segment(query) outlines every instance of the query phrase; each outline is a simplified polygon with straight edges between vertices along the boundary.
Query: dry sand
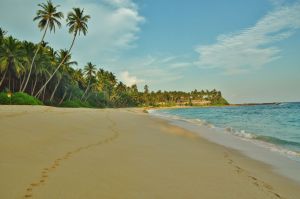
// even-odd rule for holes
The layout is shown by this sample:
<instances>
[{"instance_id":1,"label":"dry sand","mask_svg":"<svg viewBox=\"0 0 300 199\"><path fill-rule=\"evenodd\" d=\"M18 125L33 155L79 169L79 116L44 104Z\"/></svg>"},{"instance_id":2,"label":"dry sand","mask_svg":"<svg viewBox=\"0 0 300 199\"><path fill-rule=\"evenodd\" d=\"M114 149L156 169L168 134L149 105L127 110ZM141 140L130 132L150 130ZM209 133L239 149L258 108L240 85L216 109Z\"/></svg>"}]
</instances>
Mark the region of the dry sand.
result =
<instances>
[{"instance_id":1,"label":"dry sand","mask_svg":"<svg viewBox=\"0 0 300 199\"><path fill-rule=\"evenodd\" d=\"M89 109L67 109L38 106L0 106L0 199L26 198L53 199L167 199L189 199L208 198L219 199L291 198L300 199L300 185L288 179L273 173L269 166L250 159L234 151L212 143L178 127L172 126L159 119L155 119L137 109L107 109L103 110Z\"/></svg>"}]
</instances>

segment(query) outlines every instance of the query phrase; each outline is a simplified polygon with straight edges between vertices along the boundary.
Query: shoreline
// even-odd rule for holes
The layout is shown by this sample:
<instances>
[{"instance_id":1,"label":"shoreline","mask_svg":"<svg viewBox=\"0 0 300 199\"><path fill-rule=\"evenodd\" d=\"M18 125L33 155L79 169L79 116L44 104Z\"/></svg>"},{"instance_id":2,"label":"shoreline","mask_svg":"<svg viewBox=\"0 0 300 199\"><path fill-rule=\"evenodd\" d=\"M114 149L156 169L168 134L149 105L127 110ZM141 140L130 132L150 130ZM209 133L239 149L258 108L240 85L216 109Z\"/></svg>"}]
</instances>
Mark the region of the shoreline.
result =
<instances>
[{"instance_id":1,"label":"shoreline","mask_svg":"<svg viewBox=\"0 0 300 199\"><path fill-rule=\"evenodd\" d=\"M0 124L2 129L0 133L0 153L1 157L0 166L0 198L107 198L176 198L226 198L230 199L277 198L297 198L300 193L300 184L273 172L270 166L252 159L237 151L214 143L203 137L197 136L191 131L171 124L164 120L143 113L143 109L138 108L116 109L69 109L38 106L40 107L24 106L0 106Z\"/></svg>"},{"instance_id":2,"label":"shoreline","mask_svg":"<svg viewBox=\"0 0 300 199\"><path fill-rule=\"evenodd\" d=\"M150 110L170 109L176 109L193 108L206 108L223 107L229 107L246 106L255 106L272 105L277 105L283 103L298 103L296 102L271 102L269 103L248 103L238 104L220 105L212 105L194 106L172 106L150 107L140 107L147 111Z\"/></svg>"},{"instance_id":3,"label":"shoreline","mask_svg":"<svg viewBox=\"0 0 300 199\"><path fill-rule=\"evenodd\" d=\"M154 117L157 117L167 121L172 125L175 125L185 129L191 131L196 135L208 140L216 144L238 151L249 158L257 160L263 163L271 166L273 171L290 179L300 184L300 175L298 171L300 170L300 162L297 160L284 153L291 153L291 151L288 151L272 143L262 141L243 137L227 133L225 129L217 128L210 126L212 124L204 125L201 123L196 123L183 118L175 118L170 116L158 114L150 111L149 114Z\"/></svg>"}]
</instances>

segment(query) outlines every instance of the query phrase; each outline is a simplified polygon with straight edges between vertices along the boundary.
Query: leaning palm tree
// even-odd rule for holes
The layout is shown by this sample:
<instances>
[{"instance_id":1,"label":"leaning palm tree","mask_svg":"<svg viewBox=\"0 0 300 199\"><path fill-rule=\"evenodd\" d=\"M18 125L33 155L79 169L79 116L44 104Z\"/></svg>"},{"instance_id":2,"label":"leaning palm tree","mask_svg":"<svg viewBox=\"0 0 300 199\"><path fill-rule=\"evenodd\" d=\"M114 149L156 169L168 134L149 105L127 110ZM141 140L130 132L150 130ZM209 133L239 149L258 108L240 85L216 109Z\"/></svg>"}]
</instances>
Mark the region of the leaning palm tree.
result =
<instances>
[{"instance_id":1,"label":"leaning palm tree","mask_svg":"<svg viewBox=\"0 0 300 199\"><path fill-rule=\"evenodd\" d=\"M90 87L90 84L93 77L95 76L96 72L96 65L94 65L90 62L88 62L86 66L84 68L84 72L88 80L88 84L86 89L84 93L81 98L81 100L83 99Z\"/></svg>"},{"instance_id":2,"label":"leaning palm tree","mask_svg":"<svg viewBox=\"0 0 300 199\"><path fill-rule=\"evenodd\" d=\"M73 39L70 47L67 54L57 67L56 69L50 77L36 95L37 96L44 88L48 84L55 74L59 69L64 62L67 57L68 53L69 55L76 39L77 35L80 35L81 31L85 36L88 28L87 23L90 18L90 16L88 15L84 15L84 9L81 10L80 8L73 8L73 12L69 12L67 18L67 26L69 26L69 33L73 34Z\"/></svg>"},{"instance_id":3,"label":"leaning palm tree","mask_svg":"<svg viewBox=\"0 0 300 199\"><path fill-rule=\"evenodd\" d=\"M55 30L56 26L61 27L61 23L58 21L63 18L63 14L62 12L58 12L57 9L60 6L54 6L51 1L52 0L48 0L47 3L38 4L38 6L42 8L42 9L37 11L37 16L33 19L34 21L39 20L38 26L40 30L44 30L41 41L40 42L31 61L31 63L29 71L26 82L23 88L22 87L22 91L25 91L26 88L30 78L35 59L42 45L43 45L45 36L47 32L48 28L50 28L50 32L55 32Z\"/></svg>"},{"instance_id":4,"label":"leaning palm tree","mask_svg":"<svg viewBox=\"0 0 300 199\"><path fill-rule=\"evenodd\" d=\"M77 65L77 62L75 61L71 61L71 55L70 53L69 55L67 50L60 50L57 59L58 63L62 61L61 60L65 58L65 60L64 63L60 69L61 70L56 73L57 78L57 82L51 95L50 101L52 101L56 92L57 89L62 79L64 74L67 75L69 74L71 70L71 66L73 65ZM68 57L66 58L64 57Z\"/></svg>"}]
</instances>

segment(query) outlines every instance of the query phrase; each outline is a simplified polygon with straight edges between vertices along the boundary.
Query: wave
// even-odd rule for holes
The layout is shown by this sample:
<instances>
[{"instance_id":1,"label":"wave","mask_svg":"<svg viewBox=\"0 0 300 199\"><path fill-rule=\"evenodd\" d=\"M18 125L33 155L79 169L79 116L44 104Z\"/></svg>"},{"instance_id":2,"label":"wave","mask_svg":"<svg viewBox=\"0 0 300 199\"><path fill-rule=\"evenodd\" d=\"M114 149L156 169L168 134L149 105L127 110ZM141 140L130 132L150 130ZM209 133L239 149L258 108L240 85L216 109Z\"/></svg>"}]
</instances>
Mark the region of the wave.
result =
<instances>
[{"instance_id":1,"label":"wave","mask_svg":"<svg viewBox=\"0 0 300 199\"><path fill-rule=\"evenodd\" d=\"M257 135L253 133L247 132L244 130L238 130L231 127L221 128L217 127L210 123L204 120L200 119L190 119L182 117L178 115L173 115L166 113L161 112L157 112L154 110L155 111L151 111L151 114L168 119L187 122L192 124L201 126L205 126L209 128L217 128L221 130L226 133L226 132L239 138L245 140L250 141L272 151L278 152L282 154L288 155L290 157L296 157L298 160L300 157L300 151L291 150L283 147L287 146L294 148L300 148L300 143L286 140L283 140L276 137L260 135Z\"/></svg>"},{"instance_id":2,"label":"wave","mask_svg":"<svg viewBox=\"0 0 300 199\"><path fill-rule=\"evenodd\" d=\"M292 150L283 147L286 146L300 148L300 143L286 140L283 140L276 137L268 136L258 135L251 133L246 132L243 130L239 131L232 128L228 127L224 129L226 130L224 131L229 132L235 136L239 137L245 140L251 141L265 148L267 148L272 151L279 152L279 153L288 155L290 157L296 157L298 160L300 156L300 151Z\"/></svg>"},{"instance_id":3,"label":"wave","mask_svg":"<svg viewBox=\"0 0 300 199\"><path fill-rule=\"evenodd\" d=\"M257 135L250 133L245 132L244 130L238 131L230 127L228 127L224 129L226 130L226 131L231 133L237 136L245 138L254 139L279 145L291 146L298 147L300 148L300 143L286 140L283 140L279 138L271 136Z\"/></svg>"},{"instance_id":4,"label":"wave","mask_svg":"<svg viewBox=\"0 0 300 199\"><path fill-rule=\"evenodd\" d=\"M250 133L245 132L244 130L240 131L235 130L231 128L224 129L228 132L245 140L251 141L265 148L267 148L272 151L279 152L279 153L288 155L290 157L296 157L298 160L300 157L300 151L293 150L285 148L285 146L293 147L298 148L300 147L300 143L291 141L283 140L275 137L269 136L257 135Z\"/></svg>"},{"instance_id":5,"label":"wave","mask_svg":"<svg viewBox=\"0 0 300 199\"><path fill-rule=\"evenodd\" d=\"M300 143L291 141L283 140L275 137L269 136L256 136L255 139L267 142L274 143L272 144L284 145L291 146L300 147Z\"/></svg>"}]
</instances>

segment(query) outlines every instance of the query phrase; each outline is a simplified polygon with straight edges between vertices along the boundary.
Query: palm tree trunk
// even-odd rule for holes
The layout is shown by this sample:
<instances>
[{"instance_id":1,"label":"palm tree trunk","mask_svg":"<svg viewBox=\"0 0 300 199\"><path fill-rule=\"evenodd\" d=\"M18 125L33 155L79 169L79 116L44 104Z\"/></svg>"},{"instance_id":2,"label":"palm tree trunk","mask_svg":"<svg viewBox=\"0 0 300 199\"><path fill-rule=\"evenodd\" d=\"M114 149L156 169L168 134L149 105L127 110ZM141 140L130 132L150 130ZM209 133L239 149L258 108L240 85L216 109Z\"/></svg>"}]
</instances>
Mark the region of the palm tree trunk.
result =
<instances>
[{"instance_id":1,"label":"palm tree trunk","mask_svg":"<svg viewBox=\"0 0 300 199\"><path fill-rule=\"evenodd\" d=\"M26 79L24 74L24 77L20 86L20 90L19 90L20 92L24 83ZM22 90L23 93L25 91L23 90Z\"/></svg>"},{"instance_id":2,"label":"palm tree trunk","mask_svg":"<svg viewBox=\"0 0 300 199\"><path fill-rule=\"evenodd\" d=\"M66 89L62 98L59 103L59 105L63 102L65 97L66 97L67 93L67 91Z\"/></svg>"},{"instance_id":3,"label":"palm tree trunk","mask_svg":"<svg viewBox=\"0 0 300 199\"><path fill-rule=\"evenodd\" d=\"M40 49L42 43L45 37L49 24L48 20L47 23L44 33L40 42L36 51L32 60L29 72L27 78L26 82L23 88L22 87L22 91L23 93L26 88L30 78L34 62L37 55Z\"/></svg>"},{"instance_id":4,"label":"palm tree trunk","mask_svg":"<svg viewBox=\"0 0 300 199\"><path fill-rule=\"evenodd\" d=\"M14 94L15 88L15 79L13 78L12 82L12 86L13 92Z\"/></svg>"},{"instance_id":5,"label":"palm tree trunk","mask_svg":"<svg viewBox=\"0 0 300 199\"><path fill-rule=\"evenodd\" d=\"M9 70L9 91L11 91L11 72Z\"/></svg>"},{"instance_id":6,"label":"palm tree trunk","mask_svg":"<svg viewBox=\"0 0 300 199\"><path fill-rule=\"evenodd\" d=\"M40 97L42 93L42 91L46 88L44 87L41 91L41 92L35 95L35 97L41 99Z\"/></svg>"},{"instance_id":7,"label":"palm tree trunk","mask_svg":"<svg viewBox=\"0 0 300 199\"><path fill-rule=\"evenodd\" d=\"M37 73L36 76L33 88L32 87L31 95L33 96L36 86L37 82Z\"/></svg>"},{"instance_id":8,"label":"palm tree trunk","mask_svg":"<svg viewBox=\"0 0 300 199\"><path fill-rule=\"evenodd\" d=\"M87 101L90 96L90 95L91 94L87 95L86 99L83 101L86 102Z\"/></svg>"},{"instance_id":9,"label":"palm tree trunk","mask_svg":"<svg viewBox=\"0 0 300 199\"><path fill-rule=\"evenodd\" d=\"M6 76L7 72L7 69L4 73L2 78L0 82L0 86L1 86Z\"/></svg>"},{"instance_id":10,"label":"palm tree trunk","mask_svg":"<svg viewBox=\"0 0 300 199\"><path fill-rule=\"evenodd\" d=\"M50 100L51 103L53 99L57 89L59 85L62 78L60 78L54 89L54 90L51 95Z\"/></svg>"},{"instance_id":11,"label":"palm tree trunk","mask_svg":"<svg viewBox=\"0 0 300 199\"><path fill-rule=\"evenodd\" d=\"M46 90L46 86L43 91L42 101L43 100L44 102Z\"/></svg>"},{"instance_id":12,"label":"palm tree trunk","mask_svg":"<svg viewBox=\"0 0 300 199\"><path fill-rule=\"evenodd\" d=\"M70 95L68 101L70 101L72 97L72 92L71 90Z\"/></svg>"},{"instance_id":13,"label":"palm tree trunk","mask_svg":"<svg viewBox=\"0 0 300 199\"><path fill-rule=\"evenodd\" d=\"M22 77L20 76L19 80L18 78L19 82L19 92L21 88Z\"/></svg>"},{"instance_id":14,"label":"palm tree trunk","mask_svg":"<svg viewBox=\"0 0 300 199\"><path fill-rule=\"evenodd\" d=\"M34 81L32 80L31 82L30 93L34 92L33 91L33 87ZM31 95L32 95L32 94L31 93Z\"/></svg>"},{"instance_id":15,"label":"palm tree trunk","mask_svg":"<svg viewBox=\"0 0 300 199\"><path fill-rule=\"evenodd\" d=\"M72 42L67 54L66 55L58 66L50 77L42 87L37 93L36 96L42 91L45 86L46 88L46 86L54 76L55 74L59 69L64 62L67 57L69 54L74 44L77 34L77 32L75 32Z\"/></svg>"},{"instance_id":16,"label":"palm tree trunk","mask_svg":"<svg viewBox=\"0 0 300 199\"><path fill-rule=\"evenodd\" d=\"M90 84L90 80L89 78L89 82L87 87L84 93L81 98L81 102L82 101L89 88Z\"/></svg>"}]
</instances>

